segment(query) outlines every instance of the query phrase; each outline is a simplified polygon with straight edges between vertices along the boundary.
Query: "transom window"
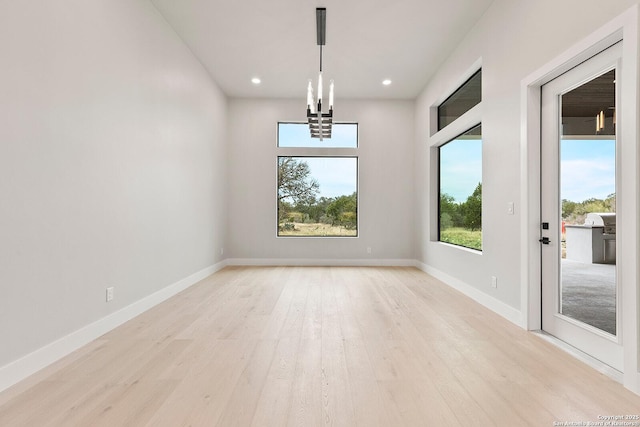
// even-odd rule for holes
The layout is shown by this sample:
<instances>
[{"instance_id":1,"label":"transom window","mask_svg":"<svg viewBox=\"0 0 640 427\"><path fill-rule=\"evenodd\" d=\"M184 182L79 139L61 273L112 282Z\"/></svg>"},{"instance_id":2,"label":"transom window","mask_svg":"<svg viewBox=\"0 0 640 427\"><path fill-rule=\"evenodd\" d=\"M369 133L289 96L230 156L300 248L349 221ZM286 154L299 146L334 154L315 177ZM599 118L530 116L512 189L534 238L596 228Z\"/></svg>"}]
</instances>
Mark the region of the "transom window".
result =
<instances>
[{"instance_id":1,"label":"transom window","mask_svg":"<svg viewBox=\"0 0 640 427\"><path fill-rule=\"evenodd\" d=\"M278 125L278 147L305 148L357 148L358 142L358 127L357 123L333 123L332 128L332 137L321 140L317 138L311 138L308 125L307 123L296 123L280 122Z\"/></svg>"},{"instance_id":2,"label":"transom window","mask_svg":"<svg viewBox=\"0 0 640 427\"><path fill-rule=\"evenodd\" d=\"M437 107L438 119L438 130L441 130L475 106L481 102L482 96L482 70L480 69L475 73L461 86L443 102Z\"/></svg>"}]
</instances>

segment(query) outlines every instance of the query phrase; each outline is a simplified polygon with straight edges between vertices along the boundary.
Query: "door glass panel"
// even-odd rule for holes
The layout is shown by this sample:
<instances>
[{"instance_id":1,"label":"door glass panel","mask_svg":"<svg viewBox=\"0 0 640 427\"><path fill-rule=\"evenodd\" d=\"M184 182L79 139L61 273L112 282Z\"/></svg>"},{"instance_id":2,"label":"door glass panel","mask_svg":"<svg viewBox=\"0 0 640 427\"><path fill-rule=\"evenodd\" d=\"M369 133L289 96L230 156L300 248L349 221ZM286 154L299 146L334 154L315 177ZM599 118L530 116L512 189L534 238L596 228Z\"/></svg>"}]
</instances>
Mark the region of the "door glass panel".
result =
<instances>
[{"instance_id":1,"label":"door glass panel","mask_svg":"<svg viewBox=\"0 0 640 427\"><path fill-rule=\"evenodd\" d=\"M612 70L560 96L561 108L560 169L561 233L562 248L560 258L561 284L559 290L559 313L616 336L617 291L616 280L616 128L615 70Z\"/></svg>"}]
</instances>

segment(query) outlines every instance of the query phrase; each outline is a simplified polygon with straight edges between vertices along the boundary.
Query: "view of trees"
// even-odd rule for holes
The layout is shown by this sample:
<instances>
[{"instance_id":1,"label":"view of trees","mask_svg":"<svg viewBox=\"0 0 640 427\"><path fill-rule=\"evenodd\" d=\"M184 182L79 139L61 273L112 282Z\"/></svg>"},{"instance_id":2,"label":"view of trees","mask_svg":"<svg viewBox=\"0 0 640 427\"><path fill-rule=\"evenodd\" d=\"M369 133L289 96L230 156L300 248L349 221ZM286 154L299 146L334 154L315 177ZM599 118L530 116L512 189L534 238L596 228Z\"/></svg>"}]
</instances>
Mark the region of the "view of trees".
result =
<instances>
[{"instance_id":1,"label":"view of trees","mask_svg":"<svg viewBox=\"0 0 640 427\"><path fill-rule=\"evenodd\" d=\"M471 230L480 230L482 227L482 219L481 215L482 203L482 184L479 183L472 194L468 197L466 201L462 203L456 203L453 197L443 192L440 196L440 226L441 230L453 227L458 227L467 228Z\"/></svg>"},{"instance_id":2,"label":"view of trees","mask_svg":"<svg viewBox=\"0 0 640 427\"><path fill-rule=\"evenodd\" d=\"M616 198L616 193L611 193L604 199L590 198L581 202L576 202L564 199L562 201L562 220L567 224L583 224L587 213L598 212L600 213L615 212Z\"/></svg>"},{"instance_id":3,"label":"view of trees","mask_svg":"<svg viewBox=\"0 0 640 427\"><path fill-rule=\"evenodd\" d=\"M481 250L482 246L482 184L478 183L472 194L468 197L466 201L460 203L455 201L454 197L442 192L440 198L440 241L467 247L474 249Z\"/></svg>"},{"instance_id":4,"label":"view of trees","mask_svg":"<svg viewBox=\"0 0 640 427\"><path fill-rule=\"evenodd\" d=\"M310 176L310 170L307 163L290 157L280 157L278 168L278 200L280 204L308 205L315 201L315 197L319 192L319 184L314 178Z\"/></svg>"},{"instance_id":5,"label":"view of trees","mask_svg":"<svg viewBox=\"0 0 640 427\"><path fill-rule=\"evenodd\" d=\"M301 233L308 235L331 235L336 234L331 228L322 226L338 227L353 231L345 235L354 235L357 228L357 193L335 197L317 197L320 193L320 186L317 180L311 175L311 171L307 163L299 158L289 157L280 157L278 167L278 210L279 232L286 232L290 235L299 230L301 224L318 224L308 233ZM343 236L346 233L338 233Z\"/></svg>"}]
</instances>

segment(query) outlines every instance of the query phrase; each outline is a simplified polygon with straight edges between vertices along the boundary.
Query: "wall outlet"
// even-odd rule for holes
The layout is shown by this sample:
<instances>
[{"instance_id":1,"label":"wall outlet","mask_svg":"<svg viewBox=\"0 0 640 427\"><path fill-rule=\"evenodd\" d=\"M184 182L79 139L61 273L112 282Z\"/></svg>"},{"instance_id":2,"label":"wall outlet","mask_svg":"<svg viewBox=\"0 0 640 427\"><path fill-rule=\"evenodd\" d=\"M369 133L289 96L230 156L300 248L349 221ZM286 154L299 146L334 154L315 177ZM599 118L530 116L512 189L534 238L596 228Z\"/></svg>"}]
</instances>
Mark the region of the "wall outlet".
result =
<instances>
[{"instance_id":1,"label":"wall outlet","mask_svg":"<svg viewBox=\"0 0 640 427\"><path fill-rule=\"evenodd\" d=\"M114 287L109 287L107 288L106 289L106 301L109 302L113 300L114 298Z\"/></svg>"},{"instance_id":2,"label":"wall outlet","mask_svg":"<svg viewBox=\"0 0 640 427\"><path fill-rule=\"evenodd\" d=\"M372 252L372 251L371 247L367 247L367 254L371 254Z\"/></svg>"},{"instance_id":3,"label":"wall outlet","mask_svg":"<svg viewBox=\"0 0 640 427\"><path fill-rule=\"evenodd\" d=\"M224 253L224 248L221 247L220 250L220 255L223 255Z\"/></svg>"},{"instance_id":4,"label":"wall outlet","mask_svg":"<svg viewBox=\"0 0 640 427\"><path fill-rule=\"evenodd\" d=\"M497 277L495 276L491 276L491 287L493 288L497 288Z\"/></svg>"}]
</instances>

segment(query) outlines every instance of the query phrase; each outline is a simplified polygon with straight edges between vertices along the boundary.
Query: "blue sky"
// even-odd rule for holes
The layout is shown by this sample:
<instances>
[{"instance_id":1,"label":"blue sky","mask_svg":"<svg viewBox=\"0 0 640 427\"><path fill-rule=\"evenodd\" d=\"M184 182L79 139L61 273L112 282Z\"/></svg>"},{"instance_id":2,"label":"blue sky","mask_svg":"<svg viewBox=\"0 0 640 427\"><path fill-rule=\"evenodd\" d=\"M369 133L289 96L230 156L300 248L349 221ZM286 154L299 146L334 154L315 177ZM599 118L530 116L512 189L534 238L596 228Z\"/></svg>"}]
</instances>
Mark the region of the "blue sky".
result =
<instances>
[{"instance_id":1,"label":"blue sky","mask_svg":"<svg viewBox=\"0 0 640 427\"><path fill-rule=\"evenodd\" d=\"M317 180L320 185L320 193L317 197L338 197L344 195L350 195L356 191L357 179L357 159L353 157L328 158L318 157L305 157L300 158L309 165L312 176Z\"/></svg>"},{"instance_id":2,"label":"blue sky","mask_svg":"<svg viewBox=\"0 0 640 427\"><path fill-rule=\"evenodd\" d=\"M464 202L472 194L476 187L482 180L482 141L479 139L456 139L440 147L440 178L441 192L453 196L456 202Z\"/></svg>"},{"instance_id":3,"label":"blue sky","mask_svg":"<svg viewBox=\"0 0 640 427\"><path fill-rule=\"evenodd\" d=\"M610 194L615 192L615 140L591 139L589 140L563 140L561 154L561 198L577 202L592 198L604 199ZM440 167L441 191L454 197L457 202L464 202L472 194L478 183L482 181L482 141L478 139L465 139L459 138L440 147ZM353 193L357 187L357 158L335 158L305 157L313 176L320 184L320 197L335 197ZM357 146L357 124L334 124L333 137L329 140L321 141L310 138L308 127L305 123L280 123L279 128L279 146L284 147L318 147L327 146L344 148Z\"/></svg>"},{"instance_id":4,"label":"blue sky","mask_svg":"<svg viewBox=\"0 0 640 427\"><path fill-rule=\"evenodd\" d=\"M308 147L357 148L357 124L353 123L334 123L332 129L332 138L320 140L311 138L308 124L304 123L279 123L278 130L278 147Z\"/></svg>"},{"instance_id":5,"label":"blue sky","mask_svg":"<svg viewBox=\"0 0 640 427\"><path fill-rule=\"evenodd\" d=\"M593 139L591 140L563 140L561 154L561 198L577 202L581 202L590 198L604 199L610 194L615 193L615 140ZM441 191L454 197L457 202L464 202L482 179L482 144L481 140L459 139L440 147L441 175Z\"/></svg>"},{"instance_id":6,"label":"blue sky","mask_svg":"<svg viewBox=\"0 0 640 427\"><path fill-rule=\"evenodd\" d=\"M604 199L610 194L615 192L615 140L608 140L595 139L591 140L563 140L561 152L561 198L576 202L581 202L590 198Z\"/></svg>"},{"instance_id":7,"label":"blue sky","mask_svg":"<svg viewBox=\"0 0 640 427\"><path fill-rule=\"evenodd\" d=\"M353 157L298 157L309 165L312 175L318 182L320 186L318 198L323 197L331 198L346 195L350 195L357 190L357 159ZM278 147L313 148L327 147L336 148L356 148L358 143L357 124L349 123L334 123L332 131L332 138L321 141L310 137L309 129L307 123L279 123L278 132Z\"/></svg>"}]
</instances>

